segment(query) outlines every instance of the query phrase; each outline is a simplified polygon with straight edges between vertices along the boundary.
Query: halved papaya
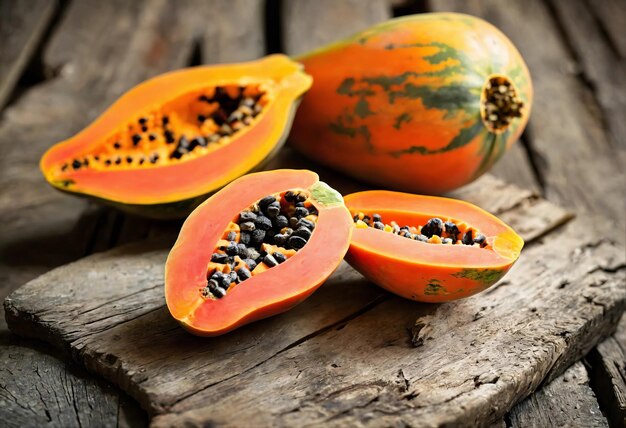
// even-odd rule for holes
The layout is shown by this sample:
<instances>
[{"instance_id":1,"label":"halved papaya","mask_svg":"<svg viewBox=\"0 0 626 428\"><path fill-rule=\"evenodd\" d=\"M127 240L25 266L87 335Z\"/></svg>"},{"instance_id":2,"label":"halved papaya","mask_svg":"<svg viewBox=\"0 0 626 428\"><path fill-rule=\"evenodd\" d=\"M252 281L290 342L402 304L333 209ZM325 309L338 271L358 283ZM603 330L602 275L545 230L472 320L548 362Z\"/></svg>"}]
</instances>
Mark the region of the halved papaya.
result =
<instances>
[{"instance_id":1,"label":"halved papaya","mask_svg":"<svg viewBox=\"0 0 626 428\"><path fill-rule=\"evenodd\" d=\"M388 191L367 191L347 195L344 200L352 215L355 225L347 261L358 271L373 282L389 291L406 298L424 302L443 302L470 296L486 289L502 278L518 258L524 242L510 227L493 215L467 202L442 197L424 196Z\"/></svg>"},{"instance_id":2,"label":"halved papaya","mask_svg":"<svg viewBox=\"0 0 626 428\"><path fill-rule=\"evenodd\" d=\"M284 55L272 55L259 60L245 63L194 67L163 74L138 85L125 94L88 127L73 137L54 146L44 154L39 165L47 181L58 190L96 199L142 215L160 218L180 217L186 215L212 192L254 168L280 148L288 133L300 96L311 86L312 78L301 71L301 66Z\"/></svg>"},{"instance_id":3,"label":"halved papaya","mask_svg":"<svg viewBox=\"0 0 626 428\"><path fill-rule=\"evenodd\" d=\"M351 218L340 194L318 179L318 175L308 170L276 170L247 175L233 182L209 198L187 218L167 259L165 270L165 297L170 313L189 331L198 335L213 336L225 333L247 323L286 311L312 294L339 265L348 249L352 227Z\"/></svg>"}]
</instances>

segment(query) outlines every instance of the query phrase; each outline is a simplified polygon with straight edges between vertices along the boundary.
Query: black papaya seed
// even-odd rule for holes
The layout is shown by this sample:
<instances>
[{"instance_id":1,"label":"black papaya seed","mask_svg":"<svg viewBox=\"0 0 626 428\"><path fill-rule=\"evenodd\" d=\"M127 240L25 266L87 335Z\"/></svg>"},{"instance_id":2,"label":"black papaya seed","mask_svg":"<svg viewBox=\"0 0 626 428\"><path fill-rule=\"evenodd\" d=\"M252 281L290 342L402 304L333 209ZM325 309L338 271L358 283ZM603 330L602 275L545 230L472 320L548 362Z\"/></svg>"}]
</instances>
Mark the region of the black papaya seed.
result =
<instances>
[{"instance_id":1,"label":"black papaya seed","mask_svg":"<svg viewBox=\"0 0 626 428\"><path fill-rule=\"evenodd\" d=\"M267 253L263 259L263 263L267 265L269 267L273 267L277 265L278 263L276 259L271 255Z\"/></svg>"},{"instance_id":2,"label":"black papaya seed","mask_svg":"<svg viewBox=\"0 0 626 428\"><path fill-rule=\"evenodd\" d=\"M375 221L373 227L380 230L384 230L384 224L380 221Z\"/></svg>"},{"instance_id":3,"label":"black papaya seed","mask_svg":"<svg viewBox=\"0 0 626 428\"><path fill-rule=\"evenodd\" d=\"M226 249L226 254L229 256L233 256L238 255L238 249L237 245L234 241L230 241Z\"/></svg>"},{"instance_id":4,"label":"black papaya seed","mask_svg":"<svg viewBox=\"0 0 626 428\"><path fill-rule=\"evenodd\" d=\"M297 250L302 248L306 245L307 241L307 240L302 237L293 235L288 239L288 244L293 248Z\"/></svg>"},{"instance_id":5,"label":"black papaya seed","mask_svg":"<svg viewBox=\"0 0 626 428\"><path fill-rule=\"evenodd\" d=\"M278 202L273 202L267 206L266 211L267 216L272 218L277 216L280 212L280 203Z\"/></svg>"},{"instance_id":6,"label":"black papaya seed","mask_svg":"<svg viewBox=\"0 0 626 428\"><path fill-rule=\"evenodd\" d=\"M422 234L416 234L414 239L423 242L428 242L428 237Z\"/></svg>"},{"instance_id":7,"label":"black papaya seed","mask_svg":"<svg viewBox=\"0 0 626 428\"><path fill-rule=\"evenodd\" d=\"M302 227L299 228L293 232L292 236L298 236L303 238L308 241L308 240L311 236L311 232L308 228Z\"/></svg>"},{"instance_id":8,"label":"black papaya seed","mask_svg":"<svg viewBox=\"0 0 626 428\"><path fill-rule=\"evenodd\" d=\"M240 234L240 243L241 243L245 245L249 245L251 240L251 235L248 233L243 232L241 233Z\"/></svg>"},{"instance_id":9,"label":"black papaya seed","mask_svg":"<svg viewBox=\"0 0 626 428\"><path fill-rule=\"evenodd\" d=\"M273 223L275 228L279 230L284 228L288 226L289 222L286 216L282 215L279 215L274 218Z\"/></svg>"},{"instance_id":10,"label":"black papaya seed","mask_svg":"<svg viewBox=\"0 0 626 428\"><path fill-rule=\"evenodd\" d=\"M247 221L240 224L240 229L243 231L247 231L251 232L256 230L256 224L251 221Z\"/></svg>"},{"instance_id":11,"label":"black papaya seed","mask_svg":"<svg viewBox=\"0 0 626 428\"><path fill-rule=\"evenodd\" d=\"M478 234L474 239L474 243L478 244L482 247L486 246L486 238L484 235L480 234Z\"/></svg>"},{"instance_id":12,"label":"black papaya seed","mask_svg":"<svg viewBox=\"0 0 626 428\"><path fill-rule=\"evenodd\" d=\"M380 214L374 213L376 214L373 214L372 218L374 221L375 222L381 222L382 220L382 218Z\"/></svg>"},{"instance_id":13,"label":"black papaya seed","mask_svg":"<svg viewBox=\"0 0 626 428\"><path fill-rule=\"evenodd\" d=\"M273 255L274 259L280 264L286 261L287 260L286 256L282 253L278 252L274 252Z\"/></svg>"},{"instance_id":14,"label":"black papaya seed","mask_svg":"<svg viewBox=\"0 0 626 428\"><path fill-rule=\"evenodd\" d=\"M251 242L256 245L263 243L266 233L264 230L257 229L252 232L252 237Z\"/></svg>"},{"instance_id":15,"label":"black papaya seed","mask_svg":"<svg viewBox=\"0 0 626 428\"><path fill-rule=\"evenodd\" d=\"M254 259L248 258L246 259L243 260L243 261L248 267L252 272L257 265L257 264Z\"/></svg>"},{"instance_id":16,"label":"black papaya seed","mask_svg":"<svg viewBox=\"0 0 626 428\"><path fill-rule=\"evenodd\" d=\"M223 298L226 294L226 290L223 288L218 286L218 287L211 291L214 296L219 299Z\"/></svg>"},{"instance_id":17,"label":"black papaya seed","mask_svg":"<svg viewBox=\"0 0 626 428\"><path fill-rule=\"evenodd\" d=\"M244 267L240 267L236 272L238 276L240 281L243 281L250 278L251 276L251 272L247 269Z\"/></svg>"},{"instance_id":18,"label":"black papaya seed","mask_svg":"<svg viewBox=\"0 0 626 428\"><path fill-rule=\"evenodd\" d=\"M266 208L272 203L276 201L276 199L275 197L270 195L271 196L267 196L261 199L258 204L261 210L265 211Z\"/></svg>"},{"instance_id":19,"label":"black papaya seed","mask_svg":"<svg viewBox=\"0 0 626 428\"><path fill-rule=\"evenodd\" d=\"M258 218L256 219L254 224L256 225L257 229L260 229L266 231L272 228L272 224L271 220L267 217L261 215L256 217Z\"/></svg>"},{"instance_id":20,"label":"black papaya seed","mask_svg":"<svg viewBox=\"0 0 626 428\"><path fill-rule=\"evenodd\" d=\"M235 231L230 231L227 236L227 240L230 241L235 241L236 239L236 235L237 235Z\"/></svg>"},{"instance_id":21,"label":"black papaya seed","mask_svg":"<svg viewBox=\"0 0 626 428\"><path fill-rule=\"evenodd\" d=\"M211 259L212 262L223 264L228 263L228 255L226 254L217 253L213 253Z\"/></svg>"},{"instance_id":22,"label":"black papaya seed","mask_svg":"<svg viewBox=\"0 0 626 428\"><path fill-rule=\"evenodd\" d=\"M303 207L296 207L294 212L295 216L299 219L300 218L305 217L309 215L309 212L307 208Z\"/></svg>"},{"instance_id":23,"label":"black papaya seed","mask_svg":"<svg viewBox=\"0 0 626 428\"><path fill-rule=\"evenodd\" d=\"M287 236L279 233L274 236L274 243L277 245L282 246L287 240Z\"/></svg>"},{"instance_id":24,"label":"black papaya seed","mask_svg":"<svg viewBox=\"0 0 626 428\"><path fill-rule=\"evenodd\" d=\"M466 231L462 239L462 243L466 245L472 245L474 241L473 240L473 234L471 229L467 231Z\"/></svg>"},{"instance_id":25,"label":"black papaya seed","mask_svg":"<svg viewBox=\"0 0 626 428\"><path fill-rule=\"evenodd\" d=\"M256 220L257 215L254 213L250 211L242 211L240 214L240 222L252 221Z\"/></svg>"},{"instance_id":26,"label":"black papaya seed","mask_svg":"<svg viewBox=\"0 0 626 428\"><path fill-rule=\"evenodd\" d=\"M299 219L296 225L296 227L305 227L312 231L315 227L315 223L305 218L300 218L302 219Z\"/></svg>"}]
</instances>

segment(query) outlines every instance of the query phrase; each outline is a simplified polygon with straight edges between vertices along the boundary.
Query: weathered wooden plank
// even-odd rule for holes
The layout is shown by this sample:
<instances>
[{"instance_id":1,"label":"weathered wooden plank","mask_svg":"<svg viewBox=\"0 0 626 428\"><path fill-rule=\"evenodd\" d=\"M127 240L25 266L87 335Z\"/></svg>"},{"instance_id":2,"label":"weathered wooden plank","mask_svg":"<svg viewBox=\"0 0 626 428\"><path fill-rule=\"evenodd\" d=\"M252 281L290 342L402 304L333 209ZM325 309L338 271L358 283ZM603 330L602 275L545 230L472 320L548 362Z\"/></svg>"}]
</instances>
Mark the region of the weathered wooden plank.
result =
<instances>
[{"instance_id":1,"label":"weathered wooden plank","mask_svg":"<svg viewBox=\"0 0 626 428\"><path fill-rule=\"evenodd\" d=\"M62 362L50 355L26 347L6 346L2 350L3 356L0 371L0 418L3 422L3 426L15 428L37 426L64 427L95 426L116 426L119 403L118 395L115 389L100 381L71 370Z\"/></svg>"},{"instance_id":2,"label":"weathered wooden plank","mask_svg":"<svg viewBox=\"0 0 626 428\"><path fill-rule=\"evenodd\" d=\"M623 317L614 336L607 339L601 343L588 355L587 360L591 366L592 385L597 393L599 401L612 427L621 427L626 426L626 317Z\"/></svg>"},{"instance_id":3,"label":"weathered wooden plank","mask_svg":"<svg viewBox=\"0 0 626 428\"><path fill-rule=\"evenodd\" d=\"M590 242L578 239L576 225L545 246L531 246L510 276L490 292L465 301L443 305L421 305L394 298L372 286L345 265L313 297L288 313L251 325L223 337L211 339L194 338L177 326L163 306L162 267L168 247L146 251L146 247L131 247L93 256L49 273L17 291L6 301L9 322L14 331L46 340L67 351L86 366L122 386L153 413L181 412L193 422L243 423L253 410L258 424L292 424L304 418L322 423L321 417L342 408L348 411L337 416L337 423L351 423L352 402L385 418L381 423L392 423L384 409L398 410L397 417L415 424L414 418L391 403L417 402L414 410L458 417L459 406L473 409L470 417L482 423L501 417L514 401L530 393L545 377L557 374L615 325L615 312L623 310L624 300L614 289L620 280L621 272L608 273L622 252L607 242ZM525 205L504 196L520 192L522 199L534 197L511 187L498 187L498 180L477 185L467 196L490 185L489 195L500 194L481 205L507 213ZM420 348L412 347L406 329L415 324L415 318L427 319L431 330ZM393 385L407 385L398 374L400 369L411 387L400 391L401 396L416 394L411 400L398 399ZM416 397L427 397L416 389L434 391L443 403L420 402ZM497 396L501 398L492 414L483 406ZM325 398L310 396L327 388L339 388ZM503 379L494 390L490 383L490 372ZM448 409L446 393L460 394L451 400L457 412ZM379 389L385 389L384 398L368 402ZM221 398L233 399L232 404L219 410ZM89 289L79 286L85 276L92 283ZM193 409L215 403L207 409L211 415ZM281 385L296 388L294 393L280 390ZM342 391L343 382L358 386ZM174 423L166 416L157 423ZM481 389L478 401L471 391ZM491 358L487 356L500 351L505 354ZM116 283L116 288L107 288L104 283ZM58 298L73 305L55 303ZM305 410L290 412L301 405ZM593 270L598 263L606 268Z\"/></svg>"},{"instance_id":4,"label":"weathered wooden plank","mask_svg":"<svg viewBox=\"0 0 626 428\"><path fill-rule=\"evenodd\" d=\"M626 58L626 32L623 31L626 26L626 8L622 0L605 0L600 2L588 0L588 4L593 14L597 16L605 32L612 42L622 59Z\"/></svg>"},{"instance_id":5,"label":"weathered wooden plank","mask_svg":"<svg viewBox=\"0 0 626 428\"><path fill-rule=\"evenodd\" d=\"M35 51L58 6L58 2L54 0L14 0L0 2L0 51L0 110L3 107L11 94L21 75Z\"/></svg>"},{"instance_id":6,"label":"weathered wooden plank","mask_svg":"<svg viewBox=\"0 0 626 428\"><path fill-rule=\"evenodd\" d=\"M594 18L592 10L596 5L590 5L583 0L576 0L567 2L551 0L551 4L556 13L555 17L559 22L564 31L569 44L572 48L585 80L592 86L594 95L600 107L601 123L606 123L614 144L619 145L626 150L626 123L624 119L626 108L626 58L622 58L611 48L610 43ZM622 4L621 14L624 21L623 34L626 27L626 5Z\"/></svg>"},{"instance_id":7,"label":"weathered wooden plank","mask_svg":"<svg viewBox=\"0 0 626 428\"><path fill-rule=\"evenodd\" d=\"M514 2L504 7L497 1L469 1L441 0L433 4L441 9L466 12L482 17L496 25L508 35L520 50L529 65L535 90L535 97L532 116L528 126L529 143L535 156L535 162L545 184L545 194L549 200L584 213L603 230L600 234L611 234L622 244L626 238L626 219L623 214L623 200L605 195L622 195L626 191L623 169L620 165L620 158L624 155L612 147L600 120L591 109L585 97L593 95L575 73L577 66L558 30L558 26L544 3L540 1ZM599 219L594 218L598 213L615 221L610 227Z\"/></svg>"},{"instance_id":8,"label":"weathered wooden plank","mask_svg":"<svg viewBox=\"0 0 626 428\"><path fill-rule=\"evenodd\" d=\"M568 369L565 373L554 380L537 392L513 408L509 416L510 427L514 428L539 427L608 427L607 421L599 408L593 392L589 386L589 378L586 370L582 363L578 362Z\"/></svg>"},{"instance_id":9,"label":"weathered wooden plank","mask_svg":"<svg viewBox=\"0 0 626 428\"><path fill-rule=\"evenodd\" d=\"M312 2L305 0L291 0L283 3L283 20L282 24L283 36L283 45L286 53L293 55L301 54L330 42L350 35L391 17L391 8L387 0L345 0L341 1L329 0L320 0Z\"/></svg>"},{"instance_id":10,"label":"weathered wooden plank","mask_svg":"<svg viewBox=\"0 0 626 428\"><path fill-rule=\"evenodd\" d=\"M174 404L167 414L153 419L154 426L166 426L174 422L233 424L254 418L257 424L287 426L303 421L326 426L402 426L481 425L499 419L512 404L534 391L544 379L551 379L592 347L598 335L604 336L614 328L626 301L617 291L625 279L595 268L599 261L622 256L623 250L606 243L580 242L575 224L571 226L555 241L530 248L506 282L491 293L446 305L420 305L394 298L386 300L364 314L301 343L249 371L214 385ZM430 332L418 348L411 346L407 332L417 317L430 327Z\"/></svg>"},{"instance_id":11,"label":"weathered wooden plank","mask_svg":"<svg viewBox=\"0 0 626 428\"><path fill-rule=\"evenodd\" d=\"M265 52L264 21L264 0L218 0L210 3L198 2L197 7L204 9L203 18L207 20L202 28L200 41L202 45L202 63L215 63L236 62L250 60L263 56Z\"/></svg>"},{"instance_id":12,"label":"weathered wooden plank","mask_svg":"<svg viewBox=\"0 0 626 428\"><path fill-rule=\"evenodd\" d=\"M0 124L0 145L3 154L0 158L0 221L4 225L0 240L0 295L4 296L17 286L53 267L80 257L87 253L146 236L150 223L59 194L48 188L41 176L37 165L42 152L55 142L69 136L83 127L124 91L144 79L164 71L185 66L188 62L196 40L203 40L215 31L218 22L235 30L219 29L224 38L221 43L229 43L239 55L259 56L264 52L257 40L262 40L263 30L258 17L239 13L245 8L257 12L259 2L239 2L236 7L225 8L226 0L211 4L221 7L220 17L202 1L186 0L173 4L165 1L111 2L84 1L71 3L43 53L44 66L60 71L56 78L32 88L7 110ZM4 352L8 345L1 344L0 366L10 354L17 362L20 349L27 354L35 351L12 344L11 353ZM216 43L207 47L207 61L220 62L230 50L217 50L220 44ZM127 405L120 412L119 423L125 423L126 408L132 413L132 405ZM73 402L80 412L86 411L80 398ZM29 409L14 408L25 413ZM2 2L3 8L12 2ZM2 318L2 332L6 331ZM243 34L239 27L247 28Z\"/></svg>"}]
</instances>

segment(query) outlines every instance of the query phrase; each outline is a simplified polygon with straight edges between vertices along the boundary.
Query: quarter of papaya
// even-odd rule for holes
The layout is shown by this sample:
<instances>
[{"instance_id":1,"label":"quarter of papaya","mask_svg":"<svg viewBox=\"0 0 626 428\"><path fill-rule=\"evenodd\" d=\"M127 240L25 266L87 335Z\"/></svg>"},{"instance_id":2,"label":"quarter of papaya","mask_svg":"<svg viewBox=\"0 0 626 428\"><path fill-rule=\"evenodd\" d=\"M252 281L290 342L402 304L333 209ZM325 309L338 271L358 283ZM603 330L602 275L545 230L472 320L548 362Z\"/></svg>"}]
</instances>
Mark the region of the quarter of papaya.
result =
<instances>
[{"instance_id":1,"label":"quarter of papaya","mask_svg":"<svg viewBox=\"0 0 626 428\"><path fill-rule=\"evenodd\" d=\"M339 265L348 249L352 227L351 218L340 194L318 179L317 173L305 170L277 170L246 175L228 185L201 204L186 220L168 257L165 268L165 295L168 308L173 317L192 333L205 336L213 336L225 333L250 322L286 311L312 294ZM222 252L231 239L234 246L245 242L240 238L254 228L251 224L256 221L257 229L261 228L267 207L262 201L268 195L277 195L283 209L311 226L307 244L297 250L284 248L279 251L285 257L279 264L263 262L263 253L271 254L279 249L278 239L265 237L264 243L250 244L250 251L260 255L251 273L246 271L243 281L217 287L207 286L207 277L223 279L225 273L215 273L215 261L228 266L227 271L241 269L241 256ZM308 199L300 208L308 207L305 213L299 214L286 206L289 195L297 192ZM241 212L250 213L257 210L256 220L244 221ZM272 225L278 220L274 213Z\"/></svg>"},{"instance_id":2,"label":"quarter of papaya","mask_svg":"<svg viewBox=\"0 0 626 428\"><path fill-rule=\"evenodd\" d=\"M474 205L463 201L439 197L423 196L387 191L367 191L346 195L345 202L357 222L346 261L371 281L393 293L409 299L425 302L443 302L470 296L486 289L502 278L518 258L524 242L512 229L496 217ZM396 232L387 224L386 228L379 230L375 227L369 227L359 218L365 215L370 217L374 214L380 215L383 222L392 222ZM425 229L438 218L443 226L443 231L434 233ZM447 225L458 230L456 234L447 233ZM463 239L468 232L472 241L464 244ZM424 239L431 235L427 242L422 242L417 238ZM447 244L440 243L448 238ZM373 222L365 217L366 222Z\"/></svg>"},{"instance_id":3,"label":"quarter of papaya","mask_svg":"<svg viewBox=\"0 0 626 428\"><path fill-rule=\"evenodd\" d=\"M301 71L302 66L283 55L272 55L256 61L243 63L192 67L160 75L133 88L121 97L95 121L75 136L55 145L42 156L40 167L47 181L58 190L98 200L141 215L159 218L183 217L211 193L238 177L256 168L267 158L280 148L289 130L300 96L311 86L312 78Z\"/></svg>"}]
</instances>

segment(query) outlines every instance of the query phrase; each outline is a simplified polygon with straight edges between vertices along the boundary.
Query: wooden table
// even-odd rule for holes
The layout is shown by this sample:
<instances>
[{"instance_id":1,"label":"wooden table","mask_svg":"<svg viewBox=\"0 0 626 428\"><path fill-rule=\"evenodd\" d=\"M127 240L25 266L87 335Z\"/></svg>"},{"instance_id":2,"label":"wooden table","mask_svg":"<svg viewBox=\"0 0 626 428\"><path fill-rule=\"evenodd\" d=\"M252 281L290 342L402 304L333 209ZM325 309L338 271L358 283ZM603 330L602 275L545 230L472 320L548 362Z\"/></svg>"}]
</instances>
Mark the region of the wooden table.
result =
<instances>
[{"instance_id":1,"label":"wooden table","mask_svg":"<svg viewBox=\"0 0 626 428\"><path fill-rule=\"evenodd\" d=\"M33 289L45 297L39 315L56 329L32 330L39 320L24 323L23 331L12 322L13 331L44 340L27 339L10 333L5 323L0 325L0 419L10 426L146 425L149 419L136 401L92 372L118 383L149 411L154 424L228 422L226 411L206 406L207 391L226 396L232 393L241 415L249 413L246 388L273 368L282 368L286 383L294 370L286 366L349 335L360 335L359 345L345 345L354 361L328 360L328 367L300 370L310 387L319 376L352 377L341 365L359 364L359 346L384 349L393 358L411 358L410 349L425 350L415 358L430 364L467 355L461 350L447 352L441 339L451 331L469 332L485 343L497 336L496 327L513 335L517 330L506 324L508 312L529 311L523 320L537 319L535 343L526 343L535 354L523 371L509 370L502 355L455 367L457 371L477 374L469 383L453 384L454 376L445 373L432 380L412 367L409 360L384 383L364 375L346 388L330 390L319 384L321 397L303 389L276 402L282 411L262 413L259 424L301 425L303 421L340 425L407 425L494 422L502 426L622 426L626 412L626 322L622 321L614 335L594 345L613 330L624 306L625 182L626 110L626 8L620 0L593 2L580 0L472 1L296 0L222 0L148 1L108 1L0 0L0 223L0 288L3 298L17 288L53 268L88 255L137 241L136 246L94 256L71 269L103 268L122 252L128 267L146 266L143 275L158 285L136 291L147 291L149 312L133 308L102 324L95 302L88 313L55 311L54 300L68 284L60 269L16 292L8 305L11 322L24 315ZM344 265L334 279L345 304L322 305L335 291L325 286L296 312L257 324L214 345L225 353L236 352L241 366L192 367L181 384L163 381L168 373L155 373L148 363L143 370L129 346L116 350L112 342L132 336L136 322L162 326L163 344L180 347L190 355L204 345L181 335L161 307L157 267L181 224L147 221L54 192L45 184L36 164L47 147L81 129L125 90L148 77L188 65L252 59L271 52L299 53L396 15L431 11L461 11L483 17L498 26L515 42L530 66L536 92L533 116L523 137L492 171L495 176L518 186L517 190L488 176L455 195L479 201L522 229L530 243L515 275L482 297L459 305L413 306L370 286L356 288L356 274ZM382 313L389 313L388 329L411 320L408 331L401 329L382 344L363 330ZM258 349L264 356L247 354L240 340L253 336L267 344ZM295 321L280 340L265 334L286 321ZM501 305L502 297L515 295L529 306L516 308ZM138 351L159 353L159 347L134 336ZM298 160L287 150L272 165L298 164ZM562 323L547 325L542 320L554 320L554 306L542 305L542 298L557 306ZM203 386L194 390L183 385L201 374ZM93 327L77 336L72 321ZM319 308L308 326L295 322ZM450 395L426 397L429 386ZM542 283L564 291L541 293ZM343 182L320 167L322 178ZM280 391L267 385L258 391L270 395ZM442 408L449 417L442 419L433 407ZM476 330L462 330L469 321Z\"/></svg>"}]
</instances>

